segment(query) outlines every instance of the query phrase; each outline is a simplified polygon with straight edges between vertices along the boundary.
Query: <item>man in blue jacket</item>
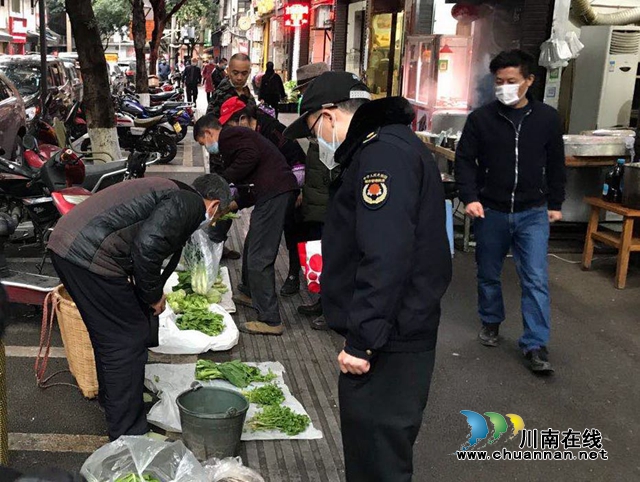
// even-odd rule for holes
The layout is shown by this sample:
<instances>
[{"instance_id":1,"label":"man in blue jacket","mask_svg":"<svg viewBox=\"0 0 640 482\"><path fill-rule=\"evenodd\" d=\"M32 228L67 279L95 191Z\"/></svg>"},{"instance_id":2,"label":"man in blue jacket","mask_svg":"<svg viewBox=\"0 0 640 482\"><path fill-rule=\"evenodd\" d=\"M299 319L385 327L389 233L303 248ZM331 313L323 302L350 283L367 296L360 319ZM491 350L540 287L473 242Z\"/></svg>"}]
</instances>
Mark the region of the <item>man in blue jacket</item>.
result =
<instances>
[{"instance_id":1,"label":"man in blue jacket","mask_svg":"<svg viewBox=\"0 0 640 482\"><path fill-rule=\"evenodd\" d=\"M326 72L313 81L304 95L300 107L301 117L284 132L294 138L317 137L320 157L330 165L334 162L340 166L340 176L333 185L322 241L322 306L329 327L345 336L345 345L339 356L339 400L347 482L409 482L413 476L412 448L418 434L430 387L440 315L440 302L451 280L451 258L446 234L444 190L439 172L431 154L408 126L414 119L413 109L406 99L394 97L371 101L368 88L353 75L345 72Z\"/></svg>"},{"instance_id":2,"label":"man in blue jacket","mask_svg":"<svg viewBox=\"0 0 640 482\"><path fill-rule=\"evenodd\" d=\"M511 248L522 287L522 313L524 329L519 345L529 362L531 370L537 373L549 373L553 370L548 358L547 348L550 332L550 303L547 264L549 224L562 219L561 207L565 196L566 173L561 121L555 109L535 100L527 93L534 81L535 59L526 52L515 50L499 54L489 65L495 80L495 92L498 100L470 113L456 151L455 172L460 191L460 199L465 203L467 215L475 218L474 229L477 244L478 292L479 315L482 323L479 339L484 346L495 347L499 342L499 327L505 316L501 285L501 273L505 257Z\"/></svg>"}]
</instances>

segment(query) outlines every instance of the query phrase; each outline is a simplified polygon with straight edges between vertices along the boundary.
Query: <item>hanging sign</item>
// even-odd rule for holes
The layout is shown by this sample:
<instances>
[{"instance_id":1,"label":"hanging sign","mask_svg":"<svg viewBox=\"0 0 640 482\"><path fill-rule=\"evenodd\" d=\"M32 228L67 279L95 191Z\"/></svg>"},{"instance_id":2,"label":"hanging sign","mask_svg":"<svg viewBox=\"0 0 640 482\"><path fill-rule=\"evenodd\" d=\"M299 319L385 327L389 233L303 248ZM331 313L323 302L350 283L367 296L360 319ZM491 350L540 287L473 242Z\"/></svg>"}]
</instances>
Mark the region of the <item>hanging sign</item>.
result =
<instances>
[{"instance_id":1,"label":"hanging sign","mask_svg":"<svg viewBox=\"0 0 640 482\"><path fill-rule=\"evenodd\" d=\"M290 4L285 7L285 11L284 18L285 26L290 27L300 27L309 23L309 5L303 4Z\"/></svg>"}]
</instances>

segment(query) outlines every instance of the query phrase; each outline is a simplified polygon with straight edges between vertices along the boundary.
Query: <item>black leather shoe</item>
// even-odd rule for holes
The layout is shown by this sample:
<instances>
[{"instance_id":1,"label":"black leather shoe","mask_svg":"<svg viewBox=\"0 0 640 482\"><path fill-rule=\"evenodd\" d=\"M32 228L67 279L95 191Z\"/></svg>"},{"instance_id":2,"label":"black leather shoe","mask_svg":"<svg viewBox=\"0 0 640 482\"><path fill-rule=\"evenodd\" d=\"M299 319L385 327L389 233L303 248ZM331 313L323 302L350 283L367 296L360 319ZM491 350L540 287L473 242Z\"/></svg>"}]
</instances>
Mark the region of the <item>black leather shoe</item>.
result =
<instances>
[{"instance_id":1,"label":"black leather shoe","mask_svg":"<svg viewBox=\"0 0 640 482\"><path fill-rule=\"evenodd\" d=\"M314 303L309 305L304 305L298 306L297 310L299 314L309 316L318 316L322 315L322 305L320 299Z\"/></svg>"},{"instance_id":2,"label":"black leather shoe","mask_svg":"<svg viewBox=\"0 0 640 482\"><path fill-rule=\"evenodd\" d=\"M222 259L224 259L237 260L241 258L241 254L237 251L233 250L230 249L225 246L223 249Z\"/></svg>"},{"instance_id":3,"label":"black leather shoe","mask_svg":"<svg viewBox=\"0 0 640 482\"><path fill-rule=\"evenodd\" d=\"M532 372L539 374L550 374L554 372L554 370L551 364L548 360L548 353L546 347L541 347L540 349L532 350L526 353L525 356L529 362L529 367Z\"/></svg>"},{"instance_id":4,"label":"black leather shoe","mask_svg":"<svg viewBox=\"0 0 640 482\"><path fill-rule=\"evenodd\" d=\"M238 292L248 297L251 297L251 293L250 290L247 285L243 284L244 283L239 283L237 286L237 288Z\"/></svg>"},{"instance_id":5,"label":"black leather shoe","mask_svg":"<svg viewBox=\"0 0 640 482\"><path fill-rule=\"evenodd\" d=\"M289 275L287 278L280 291L280 296L292 296L298 294L300 289L300 280L298 276Z\"/></svg>"},{"instance_id":6,"label":"black leather shoe","mask_svg":"<svg viewBox=\"0 0 640 482\"><path fill-rule=\"evenodd\" d=\"M310 324L312 329L321 331L325 331L330 329L324 317L325 316L320 316L312 321Z\"/></svg>"},{"instance_id":7,"label":"black leather shoe","mask_svg":"<svg viewBox=\"0 0 640 482\"><path fill-rule=\"evenodd\" d=\"M499 343L499 326L498 322L493 324L483 324L481 329L478 335L479 340L484 346L493 347L497 347Z\"/></svg>"}]
</instances>

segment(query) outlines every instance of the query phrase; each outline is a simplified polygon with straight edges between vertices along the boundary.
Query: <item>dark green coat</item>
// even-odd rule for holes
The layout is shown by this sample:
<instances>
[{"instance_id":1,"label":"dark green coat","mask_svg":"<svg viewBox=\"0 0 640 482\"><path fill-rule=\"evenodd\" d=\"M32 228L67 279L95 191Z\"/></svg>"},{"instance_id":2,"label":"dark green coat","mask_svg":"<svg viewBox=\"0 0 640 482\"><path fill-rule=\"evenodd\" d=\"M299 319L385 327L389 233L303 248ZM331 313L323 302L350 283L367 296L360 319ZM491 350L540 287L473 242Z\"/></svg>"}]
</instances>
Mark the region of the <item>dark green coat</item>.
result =
<instances>
[{"instance_id":1,"label":"dark green coat","mask_svg":"<svg viewBox=\"0 0 640 482\"><path fill-rule=\"evenodd\" d=\"M303 220L306 222L317 222L324 223L326 215L329 196L329 185L339 174L340 168L336 167L333 171L329 171L319 158L319 149L317 143L311 141L307 152L305 172L305 184L303 188L303 201L302 208Z\"/></svg>"}]
</instances>

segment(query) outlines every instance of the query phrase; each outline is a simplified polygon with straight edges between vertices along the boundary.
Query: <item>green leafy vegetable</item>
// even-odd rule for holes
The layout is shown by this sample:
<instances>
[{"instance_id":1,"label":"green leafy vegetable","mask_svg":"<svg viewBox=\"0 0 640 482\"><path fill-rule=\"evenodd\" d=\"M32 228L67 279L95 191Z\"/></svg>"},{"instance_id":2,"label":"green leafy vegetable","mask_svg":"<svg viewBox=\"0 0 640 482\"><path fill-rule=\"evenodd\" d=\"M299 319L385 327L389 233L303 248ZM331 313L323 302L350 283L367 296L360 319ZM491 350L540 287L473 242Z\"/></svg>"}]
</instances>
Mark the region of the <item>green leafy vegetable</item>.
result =
<instances>
[{"instance_id":1,"label":"green leafy vegetable","mask_svg":"<svg viewBox=\"0 0 640 482\"><path fill-rule=\"evenodd\" d=\"M134 473L132 473L125 476L120 477L113 482L161 482L161 480L153 476L144 474L142 477Z\"/></svg>"},{"instance_id":2,"label":"green leafy vegetable","mask_svg":"<svg viewBox=\"0 0 640 482\"><path fill-rule=\"evenodd\" d=\"M252 403L265 406L268 405L278 405L285 401L285 397L280 387L274 383L270 383L251 390L241 392Z\"/></svg>"},{"instance_id":3,"label":"green leafy vegetable","mask_svg":"<svg viewBox=\"0 0 640 482\"><path fill-rule=\"evenodd\" d=\"M223 315L211 312L206 308L202 309L191 309L187 311L178 318L176 324L182 330L196 330L210 336L216 336L220 334L224 331L224 319Z\"/></svg>"},{"instance_id":4,"label":"green leafy vegetable","mask_svg":"<svg viewBox=\"0 0 640 482\"><path fill-rule=\"evenodd\" d=\"M187 294L185 290L178 290L167 295L167 301L172 310L177 314L195 310L203 310L207 309L211 303L207 297L195 293Z\"/></svg>"},{"instance_id":5,"label":"green leafy vegetable","mask_svg":"<svg viewBox=\"0 0 640 482\"><path fill-rule=\"evenodd\" d=\"M267 374L262 374L257 367L250 366L237 360L228 362L218 363L207 360L198 360L196 364L196 369L195 373L196 379L201 381L217 379L225 379L237 387L242 388L246 388L251 382L269 382L275 379L276 375L270 370Z\"/></svg>"},{"instance_id":6,"label":"green leafy vegetable","mask_svg":"<svg viewBox=\"0 0 640 482\"><path fill-rule=\"evenodd\" d=\"M297 414L288 407L284 407L280 405L270 405L265 407L259 412L248 422L248 426L254 431L278 430L290 436L294 436L305 431L310 424L310 420L307 415Z\"/></svg>"},{"instance_id":7,"label":"green leafy vegetable","mask_svg":"<svg viewBox=\"0 0 640 482\"><path fill-rule=\"evenodd\" d=\"M216 221L221 221L237 219L239 218L239 215L236 213L230 212L228 213L227 213L218 218Z\"/></svg>"},{"instance_id":8,"label":"green leafy vegetable","mask_svg":"<svg viewBox=\"0 0 640 482\"><path fill-rule=\"evenodd\" d=\"M191 288L191 273L187 271L179 271L177 273L178 279L178 283L173 289L174 292L181 290L184 290L188 294L193 292Z\"/></svg>"},{"instance_id":9,"label":"green leafy vegetable","mask_svg":"<svg viewBox=\"0 0 640 482\"><path fill-rule=\"evenodd\" d=\"M216 304L221 302L222 298L222 294L219 290L215 288L215 284L214 287L210 289L207 293L207 299L209 303L213 303Z\"/></svg>"}]
</instances>

